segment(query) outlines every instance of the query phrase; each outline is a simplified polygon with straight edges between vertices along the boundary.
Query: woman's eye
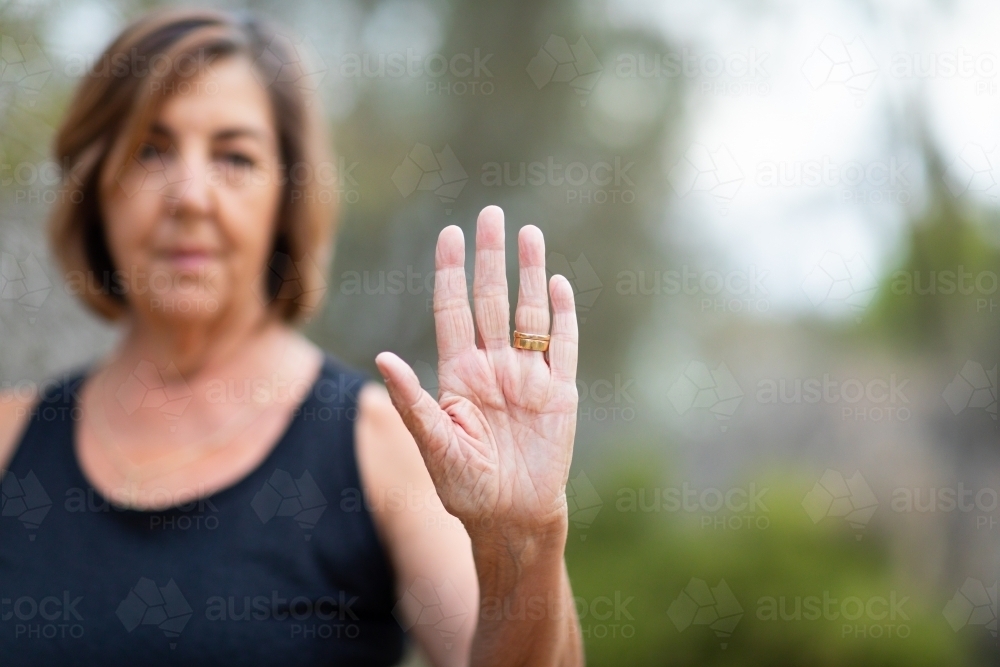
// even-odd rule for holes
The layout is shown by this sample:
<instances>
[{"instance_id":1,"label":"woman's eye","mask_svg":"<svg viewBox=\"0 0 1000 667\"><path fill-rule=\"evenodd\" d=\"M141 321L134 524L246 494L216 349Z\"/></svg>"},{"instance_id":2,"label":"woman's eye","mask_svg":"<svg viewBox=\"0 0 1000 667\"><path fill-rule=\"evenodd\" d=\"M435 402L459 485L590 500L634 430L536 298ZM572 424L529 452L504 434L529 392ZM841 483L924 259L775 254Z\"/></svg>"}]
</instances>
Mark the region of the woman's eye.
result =
<instances>
[{"instance_id":1,"label":"woman's eye","mask_svg":"<svg viewBox=\"0 0 1000 667\"><path fill-rule=\"evenodd\" d=\"M247 168L254 166L254 161L246 155L241 153L227 153L224 157L228 163L236 167Z\"/></svg>"},{"instance_id":2,"label":"woman's eye","mask_svg":"<svg viewBox=\"0 0 1000 667\"><path fill-rule=\"evenodd\" d=\"M136 153L138 160L143 161L150 160L158 157L161 152L157 147L149 143L142 143Z\"/></svg>"}]
</instances>

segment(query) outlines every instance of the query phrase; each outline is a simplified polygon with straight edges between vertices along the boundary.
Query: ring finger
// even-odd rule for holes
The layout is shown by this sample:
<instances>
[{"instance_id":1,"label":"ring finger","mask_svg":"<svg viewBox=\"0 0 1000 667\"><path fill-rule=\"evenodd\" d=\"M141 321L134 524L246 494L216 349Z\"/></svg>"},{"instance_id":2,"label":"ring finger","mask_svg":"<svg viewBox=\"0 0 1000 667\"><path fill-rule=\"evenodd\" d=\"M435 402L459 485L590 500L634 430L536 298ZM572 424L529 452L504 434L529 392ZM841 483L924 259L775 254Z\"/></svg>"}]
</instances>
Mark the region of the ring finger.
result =
<instances>
[{"instance_id":1,"label":"ring finger","mask_svg":"<svg viewBox=\"0 0 1000 667\"><path fill-rule=\"evenodd\" d=\"M520 229L518 236L519 275L519 290L515 316L515 329L521 333L548 335L550 326L550 315L548 297L548 288L545 267L545 248L543 233L535 225L528 225Z\"/></svg>"}]
</instances>

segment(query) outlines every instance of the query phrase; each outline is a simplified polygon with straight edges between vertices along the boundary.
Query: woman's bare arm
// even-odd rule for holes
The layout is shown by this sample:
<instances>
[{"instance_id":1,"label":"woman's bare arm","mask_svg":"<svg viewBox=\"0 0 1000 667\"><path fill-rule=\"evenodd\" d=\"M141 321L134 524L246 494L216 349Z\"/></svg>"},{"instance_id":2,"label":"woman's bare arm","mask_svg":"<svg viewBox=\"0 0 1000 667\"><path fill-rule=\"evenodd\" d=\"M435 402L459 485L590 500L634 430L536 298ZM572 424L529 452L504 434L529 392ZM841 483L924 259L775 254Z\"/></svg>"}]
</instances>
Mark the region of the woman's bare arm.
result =
<instances>
[{"instance_id":1,"label":"woman's bare arm","mask_svg":"<svg viewBox=\"0 0 1000 667\"><path fill-rule=\"evenodd\" d=\"M356 428L358 461L365 493L369 500L375 522L392 561L396 574L399 619L418 643L432 664L443 667L468 665L478 606L478 587L470 540L461 522L444 510L417 447L382 386L370 382L361 392L359 399L359 418ZM420 616L420 608L425 602L431 607L436 600L440 606Z\"/></svg>"}]
</instances>

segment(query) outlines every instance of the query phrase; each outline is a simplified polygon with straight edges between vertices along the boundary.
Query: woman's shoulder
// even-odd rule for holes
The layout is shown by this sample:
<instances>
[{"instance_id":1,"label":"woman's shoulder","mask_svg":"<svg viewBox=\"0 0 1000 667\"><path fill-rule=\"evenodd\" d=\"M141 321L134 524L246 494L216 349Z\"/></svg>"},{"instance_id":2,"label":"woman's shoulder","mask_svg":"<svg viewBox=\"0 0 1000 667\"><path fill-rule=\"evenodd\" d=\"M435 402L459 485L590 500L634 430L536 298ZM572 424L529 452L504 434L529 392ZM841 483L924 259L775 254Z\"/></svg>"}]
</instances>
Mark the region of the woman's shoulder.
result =
<instances>
[{"instance_id":1,"label":"woman's shoulder","mask_svg":"<svg viewBox=\"0 0 1000 667\"><path fill-rule=\"evenodd\" d=\"M380 382L366 382L359 395L358 419L356 426L356 444L360 471L366 487L372 492L388 488L406 488L408 484L429 488L431 482L417 445L393 403L385 387Z\"/></svg>"},{"instance_id":2,"label":"woman's shoulder","mask_svg":"<svg viewBox=\"0 0 1000 667\"><path fill-rule=\"evenodd\" d=\"M33 414L39 410L39 406L70 403L75 401L80 386L88 375L89 366L77 366L58 374L51 376L40 384L30 383L30 389L20 386L16 389L0 390L0 471L10 464L23 437Z\"/></svg>"},{"instance_id":3,"label":"woman's shoulder","mask_svg":"<svg viewBox=\"0 0 1000 667\"><path fill-rule=\"evenodd\" d=\"M16 448L26 426L37 397L24 395L20 392L11 391L0 391L0 470L5 469L12 459Z\"/></svg>"}]
</instances>

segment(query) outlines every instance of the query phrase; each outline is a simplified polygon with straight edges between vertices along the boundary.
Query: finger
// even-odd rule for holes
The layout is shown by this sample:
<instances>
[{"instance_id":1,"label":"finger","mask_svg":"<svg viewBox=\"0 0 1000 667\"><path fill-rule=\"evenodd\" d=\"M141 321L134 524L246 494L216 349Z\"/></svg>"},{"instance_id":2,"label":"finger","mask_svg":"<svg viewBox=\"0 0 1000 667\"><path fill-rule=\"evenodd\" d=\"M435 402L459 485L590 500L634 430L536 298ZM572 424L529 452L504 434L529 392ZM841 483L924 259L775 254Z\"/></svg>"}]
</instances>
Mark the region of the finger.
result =
<instances>
[{"instance_id":1,"label":"finger","mask_svg":"<svg viewBox=\"0 0 1000 667\"><path fill-rule=\"evenodd\" d=\"M464 235L459 227L452 225L442 230L438 238L435 261L436 267L434 293L434 313L439 362L441 364L458 354L475 347L474 336L474 326L469 304L465 272L465 252Z\"/></svg>"},{"instance_id":2,"label":"finger","mask_svg":"<svg viewBox=\"0 0 1000 667\"><path fill-rule=\"evenodd\" d=\"M549 282L549 287L553 311L553 316L549 354L549 363L553 377L560 381L575 382L578 352L578 330L574 296L569 281L561 275L554 275Z\"/></svg>"},{"instance_id":3,"label":"finger","mask_svg":"<svg viewBox=\"0 0 1000 667\"><path fill-rule=\"evenodd\" d=\"M393 404L417 443L425 460L438 444L445 442L447 416L434 399L420 385L417 376L407 363L391 352L381 352L375 359L377 367L385 380L387 389Z\"/></svg>"},{"instance_id":4,"label":"finger","mask_svg":"<svg viewBox=\"0 0 1000 667\"><path fill-rule=\"evenodd\" d=\"M515 329L523 333L548 334L550 322L549 304L545 268L545 253L544 238L542 232L532 224L521 228L518 237L519 261L519 289L517 305L515 313Z\"/></svg>"},{"instance_id":5,"label":"finger","mask_svg":"<svg viewBox=\"0 0 1000 667\"><path fill-rule=\"evenodd\" d=\"M485 349L500 349L509 346L509 331L510 325L504 242L504 218L502 210L496 206L488 206L480 212L477 225L474 286L473 290L476 324Z\"/></svg>"}]
</instances>

